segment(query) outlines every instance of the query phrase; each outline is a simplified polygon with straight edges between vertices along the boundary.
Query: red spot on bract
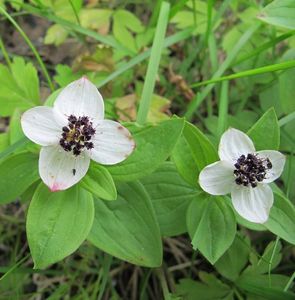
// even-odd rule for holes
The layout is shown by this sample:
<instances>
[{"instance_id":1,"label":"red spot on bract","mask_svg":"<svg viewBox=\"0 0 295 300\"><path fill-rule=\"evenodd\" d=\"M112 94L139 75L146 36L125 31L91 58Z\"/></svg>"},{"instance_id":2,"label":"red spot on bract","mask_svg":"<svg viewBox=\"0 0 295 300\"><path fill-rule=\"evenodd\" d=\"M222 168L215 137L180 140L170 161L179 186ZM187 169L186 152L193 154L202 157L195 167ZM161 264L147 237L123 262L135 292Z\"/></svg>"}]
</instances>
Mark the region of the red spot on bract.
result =
<instances>
[{"instance_id":1,"label":"red spot on bract","mask_svg":"<svg viewBox=\"0 0 295 300\"><path fill-rule=\"evenodd\" d=\"M121 131L122 130L125 128L122 126L118 126L117 129Z\"/></svg>"},{"instance_id":2,"label":"red spot on bract","mask_svg":"<svg viewBox=\"0 0 295 300\"><path fill-rule=\"evenodd\" d=\"M55 192L61 190L62 189L60 185L59 184L55 182L51 187L49 187L51 192Z\"/></svg>"}]
</instances>

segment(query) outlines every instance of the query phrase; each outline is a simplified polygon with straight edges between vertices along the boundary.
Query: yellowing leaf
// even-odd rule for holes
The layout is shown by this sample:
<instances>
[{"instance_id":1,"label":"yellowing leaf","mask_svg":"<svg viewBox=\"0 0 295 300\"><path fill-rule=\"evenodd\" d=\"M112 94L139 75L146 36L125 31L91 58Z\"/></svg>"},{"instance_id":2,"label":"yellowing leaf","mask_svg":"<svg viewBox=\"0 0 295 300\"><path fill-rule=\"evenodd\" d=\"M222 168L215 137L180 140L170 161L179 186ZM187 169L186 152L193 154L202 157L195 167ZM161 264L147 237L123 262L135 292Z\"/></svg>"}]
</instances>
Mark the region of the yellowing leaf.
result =
<instances>
[{"instance_id":1,"label":"yellowing leaf","mask_svg":"<svg viewBox=\"0 0 295 300\"><path fill-rule=\"evenodd\" d=\"M109 30L110 22L110 18L112 14L112 10L102 9L82 9L80 14L80 18L81 24L84 27L97 30L99 33L103 34L107 34Z\"/></svg>"},{"instance_id":2,"label":"yellowing leaf","mask_svg":"<svg viewBox=\"0 0 295 300\"><path fill-rule=\"evenodd\" d=\"M118 98L115 105L117 114L118 114L120 120L125 121L135 121L137 114L137 105L139 98L135 94L131 94L120 98ZM167 99L158 95L154 94L151 103L150 109L148 113L147 121L153 123L157 123L161 121L169 119L169 117L166 113L170 105L170 100Z\"/></svg>"},{"instance_id":3,"label":"yellowing leaf","mask_svg":"<svg viewBox=\"0 0 295 300\"><path fill-rule=\"evenodd\" d=\"M52 26L47 30L46 35L44 41L45 44L53 44L57 46L58 46L64 42L68 35L68 33L61 25L57 24L56 24Z\"/></svg>"}]
</instances>

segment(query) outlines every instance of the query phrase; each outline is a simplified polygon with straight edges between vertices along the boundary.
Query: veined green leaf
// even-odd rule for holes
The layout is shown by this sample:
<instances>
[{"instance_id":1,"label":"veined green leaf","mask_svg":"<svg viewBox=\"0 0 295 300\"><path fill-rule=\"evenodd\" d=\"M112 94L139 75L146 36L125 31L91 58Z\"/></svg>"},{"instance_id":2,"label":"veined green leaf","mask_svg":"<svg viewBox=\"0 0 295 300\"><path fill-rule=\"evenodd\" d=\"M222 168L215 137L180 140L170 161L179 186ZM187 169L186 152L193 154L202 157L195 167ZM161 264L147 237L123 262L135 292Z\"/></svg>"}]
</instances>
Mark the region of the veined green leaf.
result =
<instances>
[{"instance_id":1,"label":"veined green leaf","mask_svg":"<svg viewBox=\"0 0 295 300\"><path fill-rule=\"evenodd\" d=\"M67 190L53 193L42 182L37 189L30 204L27 217L27 222L26 226L29 245L34 263L34 268L41 269L45 268L49 265L58 262L75 251L87 237L93 223L94 213L93 199L91 194L77 185Z\"/></svg>"},{"instance_id":2,"label":"veined green leaf","mask_svg":"<svg viewBox=\"0 0 295 300\"><path fill-rule=\"evenodd\" d=\"M150 267L157 267L161 265L162 259L162 246L159 226L157 222L150 198L140 183L136 182L130 183L122 183L117 186L118 194L118 199L115 201L95 201L95 215L92 229L88 238L95 246L112 255L134 264Z\"/></svg>"},{"instance_id":3,"label":"veined green leaf","mask_svg":"<svg viewBox=\"0 0 295 300\"><path fill-rule=\"evenodd\" d=\"M90 192L96 197L106 200L116 200L117 196L117 193L115 185L111 175L110 174L107 169L100 165L92 162L91 163L90 167L86 175L82 180L80 184L81 184L82 187Z\"/></svg>"},{"instance_id":4,"label":"veined green leaf","mask_svg":"<svg viewBox=\"0 0 295 300\"><path fill-rule=\"evenodd\" d=\"M162 163L167 159L170 154L182 131L184 123L184 119L171 119L160 123L157 125L138 126L134 124L130 126L127 126L136 142L136 147L133 153L123 162L113 166L108 166L107 168L115 180L122 181L132 181L142 177L151 173Z\"/></svg>"},{"instance_id":5,"label":"veined green leaf","mask_svg":"<svg viewBox=\"0 0 295 300\"><path fill-rule=\"evenodd\" d=\"M273 1L265 7L263 8L258 18L263 21L269 24L273 25L290 29L295 29L295 2L292 0L277 0Z\"/></svg>"},{"instance_id":6,"label":"veined green leaf","mask_svg":"<svg viewBox=\"0 0 295 300\"><path fill-rule=\"evenodd\" d=\"M276 150L279 148L280 140L280 130L277 117L274 109L270 108L267 112L265 112L261 118L252 126L248 132L249 137L253 140L256 150L267 150L272 149Z\"/></svg>"},{"instance_id":7,"label":"veined green leaf","mask_svg":"<svg viewBox=\"0 0 295 300\"><path fill-rule=\"evenodd\" d=\"M173 148L172 158L181 176L189 183L193 186L198 185L198 177L200 172L205 166L218 160L218 156L216 151L211 143L205 135L195 126L188 122L185 122L183 132L174 149Z\"/></svg>"},{"instance_id":8,"label":"veined green leaf","mask_svg":"<svg viewBox=\"0 0 295 300\"><path fill-rule=\"evenodd\" d=\"M38 156L29 152L19 153L20 154L13 155L4 160L0 164L0 203L7 203L15 200L32 184L39 179L38 166Z\"/></svg>"},{"instance_id":9,"label":"veined green leaf","mask_svg":"<svg viewBox=\"0 0 295 300\"><path fill-rule=\"evenodd\" d=\"M236 222L234 212L228 203L226 197L208 195L203 193L198 196L197 198L192 201L187 213L187 223L188 231L192 239L192 244L194 248L199 250L207 259L213 265L225 252L230 246L235 238L236 230Z\"/></svg>"},{"instance_id":10,"label":"veined green leaf","mask_svg":"<svg viewBox=\"0 0 295 300\"><path fill-rule=\"evenodd\" d=\"M150 196L160 227L162 236L173 236L181 234L187 231L186 224L186 214L188 207L191 202L200 192L198 189L194 188L188 184L181 178L172 162L166 162L158 168L155 172L141 179L141 182Z\"/></svg>"}]
</instances>

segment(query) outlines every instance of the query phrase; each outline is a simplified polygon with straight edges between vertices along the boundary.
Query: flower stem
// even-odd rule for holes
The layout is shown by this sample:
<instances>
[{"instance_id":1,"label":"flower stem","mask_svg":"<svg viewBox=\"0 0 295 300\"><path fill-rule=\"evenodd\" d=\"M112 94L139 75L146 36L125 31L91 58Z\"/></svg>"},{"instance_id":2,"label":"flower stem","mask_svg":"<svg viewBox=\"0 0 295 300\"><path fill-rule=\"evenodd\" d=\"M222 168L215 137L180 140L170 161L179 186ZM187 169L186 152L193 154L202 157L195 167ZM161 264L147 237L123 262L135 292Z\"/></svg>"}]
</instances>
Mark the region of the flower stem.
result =
<instances>
[{"instance_id":1,"label":"flower stem","mask_svg":"<svg viewBox=\"0 0 295 300\"><path fill-rule=\"evenodd\" d=\"M149 61L145 80L143 89L142 96L139 106L137 117L137 122L140 124L144 124L146 121L151 101L156 79L160 61L162 49L163 49L164 41L166 30L168 23L170 7L170 4L166 2L162 2L161 8L159 16L155 35L151 51L151 56Z\"/></svg>"}]
</instances>

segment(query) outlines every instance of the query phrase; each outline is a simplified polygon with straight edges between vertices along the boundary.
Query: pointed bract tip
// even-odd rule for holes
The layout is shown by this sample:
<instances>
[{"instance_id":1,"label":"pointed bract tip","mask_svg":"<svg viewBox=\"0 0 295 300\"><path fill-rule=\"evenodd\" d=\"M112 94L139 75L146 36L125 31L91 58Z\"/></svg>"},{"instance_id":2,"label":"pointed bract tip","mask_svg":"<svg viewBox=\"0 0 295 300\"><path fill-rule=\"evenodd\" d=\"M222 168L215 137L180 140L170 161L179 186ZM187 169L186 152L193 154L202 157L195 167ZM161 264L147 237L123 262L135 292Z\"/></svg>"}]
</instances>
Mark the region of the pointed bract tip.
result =
<instances>
[{"instance_id":1,"label":"pointed bract tip","mask_svg":"<svg viewBox=\"0 0 295 300\"><path fill-rule=\"evenodd\" d=\"M49 186L50 191L52 192L56 192L61 190L61 186L57 183L55 183L51 186Z\"/></svg>"}]
</instances>

